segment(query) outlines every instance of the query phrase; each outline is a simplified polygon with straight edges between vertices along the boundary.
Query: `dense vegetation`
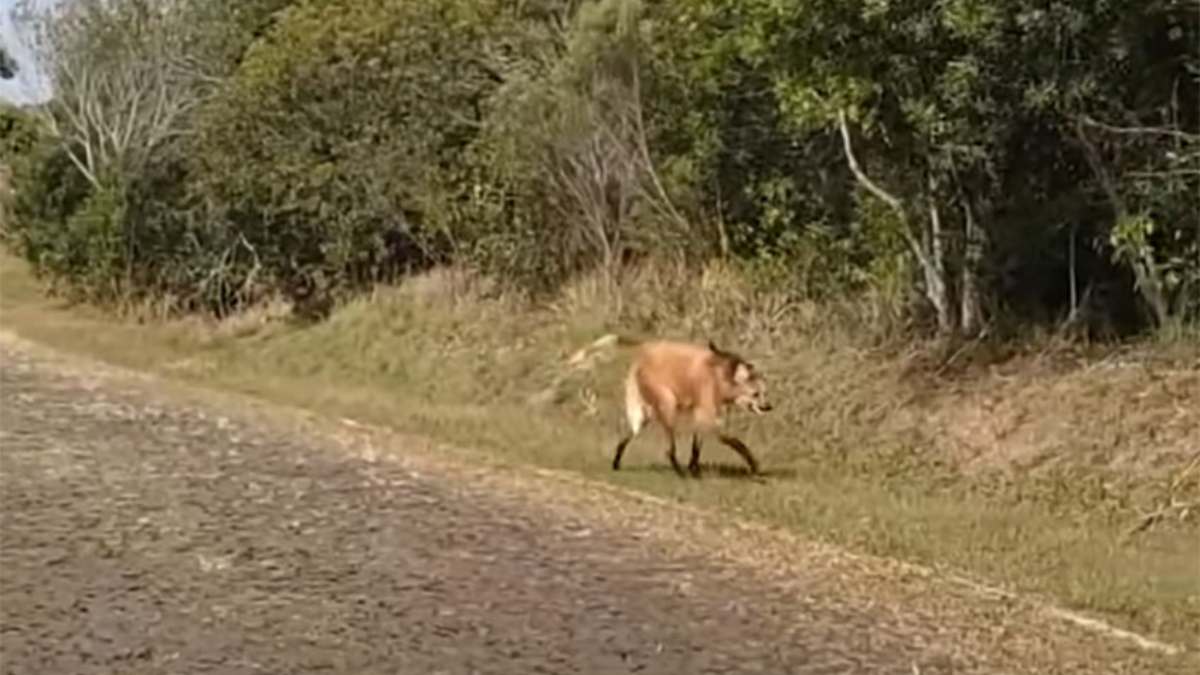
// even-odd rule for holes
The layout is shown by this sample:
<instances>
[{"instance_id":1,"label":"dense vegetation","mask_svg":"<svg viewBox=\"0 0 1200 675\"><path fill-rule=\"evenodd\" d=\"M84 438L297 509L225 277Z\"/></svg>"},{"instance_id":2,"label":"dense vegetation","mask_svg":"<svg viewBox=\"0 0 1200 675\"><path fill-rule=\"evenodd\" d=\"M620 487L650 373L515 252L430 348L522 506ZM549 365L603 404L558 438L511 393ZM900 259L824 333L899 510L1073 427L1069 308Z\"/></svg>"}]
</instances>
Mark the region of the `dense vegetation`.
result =
<instances>
[{"instance_id":1,"label":"dense vegetation","mask_svg":"<svg viewBox=\"0 0 1200 675\"><path fill-rule=\"evenodd\" d=\"M551 291L579 272L599 273L614 283L638 261L664 258L692 265L725 256L755 281L813 299L869 297L907 329L971 336L1060 320L1117 333L1182 324L1200 315L1200 12L1188 0L946 0L935 2L872 0L536 0L514 3L497 0L77 0L40 19L37 32L56 97L38 108L2 111L0 143L14 189L2 236L60 289L92 300L167 297L181 310L224 313L276 294L321 305L429 265L451 262L476 268L536 294Z\"/></svg>"}]
</instances>

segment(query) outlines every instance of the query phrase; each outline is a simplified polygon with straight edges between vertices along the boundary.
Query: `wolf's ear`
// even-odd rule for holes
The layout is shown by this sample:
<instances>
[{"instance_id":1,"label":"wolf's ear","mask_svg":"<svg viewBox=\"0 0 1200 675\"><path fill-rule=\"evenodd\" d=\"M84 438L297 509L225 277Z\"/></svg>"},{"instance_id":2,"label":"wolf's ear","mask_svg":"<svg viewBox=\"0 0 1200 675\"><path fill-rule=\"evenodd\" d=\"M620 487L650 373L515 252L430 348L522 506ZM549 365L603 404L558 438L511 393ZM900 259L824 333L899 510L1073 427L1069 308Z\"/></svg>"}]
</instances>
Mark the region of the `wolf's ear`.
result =
<instances>
[{"instance_id":1,"label":"wolf's ear","mask_svg":"<svg viewBox=\"0 0 1200 675\"><path fill-rule=\"evenodd\" d=\"M733 372L733 379L737 384L742 384L748 381L751 375L751 370L747 363L739 362L735 366Z\"/></svg>"}]
</instances>

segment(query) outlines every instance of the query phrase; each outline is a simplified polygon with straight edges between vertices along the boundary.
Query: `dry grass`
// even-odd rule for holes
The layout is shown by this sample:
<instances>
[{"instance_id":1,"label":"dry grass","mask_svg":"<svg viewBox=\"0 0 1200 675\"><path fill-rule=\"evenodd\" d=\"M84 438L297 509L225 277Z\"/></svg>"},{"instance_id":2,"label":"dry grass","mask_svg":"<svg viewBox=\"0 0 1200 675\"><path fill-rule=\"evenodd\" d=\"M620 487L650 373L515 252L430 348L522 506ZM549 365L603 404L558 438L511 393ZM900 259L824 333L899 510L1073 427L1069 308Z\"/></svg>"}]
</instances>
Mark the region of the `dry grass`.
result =
<instances>
[{"instance_id":1,"label":"dry grass","mask_svg":"<svg viewBox=\"0 0 1200 675\"><path fill-rule=\"evenodd\" d=\"M262 396L342 417L398 427L480 450L503 462L558 469L704 507L734 511L827 543L952 570L1015 590L1037 593L1165 639L1200 646L1200 526L1194 509L1174 509L1131 536L1131 529L1166 505L1200 497L1200 472L1185 473L1200 438L1200 349L1183 339L1093 355L1041 349L997 359L983 347L945 352L931 346L877 347L850 329L854 307L825 308L754 289L732 268L715 265L698 277L662 265L639 270L615 297L598 281L581 278L548 307L534 308L464 271L439 270L342 307L324 323L302 328L271 318L239 319L251 328L184 322L133 324L110 321L87 309L64 310L40 298L21 266L6 258L0 266L0 309L5 326L34 339L133 366ZM571 350L616 326L634 333L717 339L759 362L769 376L777 413L751 421L736 415L729 422L749 442L769 474L763 484L744 480L736 459L718 445L705 450L706 479L681 481L665 468L657 433L635 440L621 473L607 469L620 417L616 401L623 362L603 362L590 372L567 373L562 362Z\"/></svg>"}]
</instances>

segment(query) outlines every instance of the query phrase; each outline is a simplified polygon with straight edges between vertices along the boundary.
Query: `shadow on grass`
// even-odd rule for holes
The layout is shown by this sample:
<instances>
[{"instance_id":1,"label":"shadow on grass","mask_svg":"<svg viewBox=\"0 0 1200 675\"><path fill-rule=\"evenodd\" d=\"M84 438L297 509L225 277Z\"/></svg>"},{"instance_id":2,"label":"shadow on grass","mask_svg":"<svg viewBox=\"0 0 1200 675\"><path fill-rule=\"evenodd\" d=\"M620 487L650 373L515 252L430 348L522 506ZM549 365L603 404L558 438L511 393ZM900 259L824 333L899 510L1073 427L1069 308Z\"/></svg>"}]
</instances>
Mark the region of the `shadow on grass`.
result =
<instances>
[{"instance_id":1,"label":"shadow on grass","mask_svg":"<svg viewBox=\"0 0 1200 675\"><path fill-rule=\"evenodd\" d=\"M759 483L764 483L770 480L791 480L796 478L798 472L792 468L761 469L757 474L751 474L747 466L740 464L718 463L701 462L699 476L685 470L684 478L712 478L728 480L742 480ZM674 470L667 464L656 464L651 464L622 466L620 470L633 472L661 474L675 474Z\"/></svg>"}]
</instances>

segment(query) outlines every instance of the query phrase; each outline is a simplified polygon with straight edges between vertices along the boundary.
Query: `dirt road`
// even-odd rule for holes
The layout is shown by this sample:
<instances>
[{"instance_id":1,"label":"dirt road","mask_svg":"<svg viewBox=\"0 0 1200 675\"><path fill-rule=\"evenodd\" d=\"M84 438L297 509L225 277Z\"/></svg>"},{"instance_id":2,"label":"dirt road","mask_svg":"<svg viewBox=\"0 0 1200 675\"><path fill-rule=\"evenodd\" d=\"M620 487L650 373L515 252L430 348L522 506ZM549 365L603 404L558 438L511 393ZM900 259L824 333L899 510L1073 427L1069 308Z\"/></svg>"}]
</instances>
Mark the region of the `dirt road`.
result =
<instances>
[{"instance_id":1,"label":"dirt road","mask_svg":"<svg viewBox=\"0 0 1200 675\"><path fill-rule=\"evenodd\" d=\"M165 673L875 673L1014 672L1015 660L979 648L945 616L901 616L868 598L833 598L816 584L803 596L717 558L674 550L640 534L545 507L543 499L393 462L368 460L307 434L252 424L168 395L87 376L10 345L0 344L0 488L0 672L16 674ZM1062 668L1096 672L1091 657L1082 656ZM1044 663L1030 662L1028 672L1054 672Z\"/></svg>"}]
</instances>

